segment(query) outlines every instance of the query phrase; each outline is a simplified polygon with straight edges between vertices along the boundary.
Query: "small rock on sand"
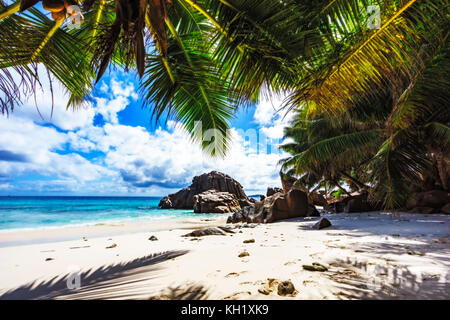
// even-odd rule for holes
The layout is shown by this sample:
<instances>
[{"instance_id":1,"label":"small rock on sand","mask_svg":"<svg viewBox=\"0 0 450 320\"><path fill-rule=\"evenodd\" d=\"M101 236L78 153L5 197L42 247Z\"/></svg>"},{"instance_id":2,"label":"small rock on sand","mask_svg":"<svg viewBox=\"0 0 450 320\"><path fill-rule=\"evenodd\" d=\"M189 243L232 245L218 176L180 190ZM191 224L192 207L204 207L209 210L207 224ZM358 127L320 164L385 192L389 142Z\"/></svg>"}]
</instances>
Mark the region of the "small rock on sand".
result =
<instances>
[{"instance_id":1,"label":"small rock on sand","mask_svg":"<svg viewBox=\"0 0 450 320\"><path fill-rule=\"evenodd\" d=\"M242 252L237 256L240 258L245 257L250 255L248 252L244 251Z\"/></svg>"},{"instance_id":2,"label":"small rock on sand","mask_svg":"<svg viewBox=\"0 0 450 320\"><path fill-rule=\"evenodd\" d=\"M278 295L283 296L290 295L294 294L295 290L295 288L292 282L290 281L283 281L278 284L278 290L277 288Z\"/></svg>"},{"instance_id":3,"label":"small rock on sand","mask_svg":"<svg viewBox=\"0 0 450 320\"><path fill-rule=\"evenodd\" d=\"M312 271L316 271L321 272L328 271L328 268L321 264L316 262L315 262L311 264L313 265L303 265L303 269L305 270Z\"/></svg>"},{"instance_id":4,"label":"small rock on sand","mask_svg":"<svg viewBox=\"0 0 450 320\"><path fill-rule=\"evenodd\" d=\"M422 256L426 255L424 253L417 251L408 251L408 253L407 251L408 255Z\"/></svg>"},{"instance_id":5,"label":"small rock on sand","mask_svg":"<svg viewBox=\"0 0 450 320\"><path fill-rule=\"evenodd\" d=\"M50 261L54 260L54 258L46 258L45 261Z\"/></svg>"},{"instance_id":6,"label":"small rock on sand","mask_svg":"<svg viewBox=\"0 0 450 320\"><path fill-rule=\"evenodd\" d=\"M255 239L247 239L249 240L244 240L243 243L255 243Z\"/></svg>"},{"instance_id":7,"label":"small rock on sand","mask_svg":"<svg viewBox=\"0 0 450 320\"><path fill-rule=\"evenodd\" d=\"M111 245L106 247L106 249L114 248L117 247L117 243L116 245L115 243Z\"/></svg>"},{"instance_id":8,"label":"small rock on sand","mask_svg":"<svg viewBox=\"0 0 450 320\"><path fill-rule=\"evenodd\" d=\"M156 236L152 235L148 240L153 241L158 241L158 238Z\"/></svg>"},{"instance_id":9,"label":"small rock on sand","mask_svg":"<svg viewBox=\"0 0 450 320\"><path fill-rule=\"evenodd\" d=\"M312 228L318 230L326 228L332 226L331 222L326 218L321 218L318 222L314 224Z\"/></svg>"}]
</instances>

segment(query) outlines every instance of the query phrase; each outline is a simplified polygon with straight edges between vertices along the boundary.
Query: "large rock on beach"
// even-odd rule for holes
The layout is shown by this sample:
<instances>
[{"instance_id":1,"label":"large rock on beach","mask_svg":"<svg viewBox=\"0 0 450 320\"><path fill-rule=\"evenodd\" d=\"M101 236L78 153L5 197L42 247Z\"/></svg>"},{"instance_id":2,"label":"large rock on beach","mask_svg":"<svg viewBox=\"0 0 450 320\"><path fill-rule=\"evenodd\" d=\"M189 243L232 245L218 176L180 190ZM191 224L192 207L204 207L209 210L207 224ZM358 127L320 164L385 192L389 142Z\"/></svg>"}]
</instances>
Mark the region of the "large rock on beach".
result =
<instances>
[{"instance_id":1,"label":"large rock on beach","mask_svg":"<svg viewBox=\"0 0 450 320\"><path fill-rule=\"evenodd\" d=\"M406 208L413 213L437 213L441 212L445 213L449 213L450 193L446 191L442 190L431 190L424 192L419 192L412 194L406 204Z\"/></svg>"},{"instance_id":2,"label":"large rock on beach","mask_svg":"<svg viewBox=\"0 0 450 320\"><path fill-rule=\"evenodd\" d=\"M448 203L442 207L440 211L441 212L446 214L450 214L450 203Z\"/></svg>"},{"instance_id":3,"label":"large rock on beach","mask_svg":"<svg viewBox=\"0 0 450 320\"><path fill-rule=\"evenodd\" d=\"M270 187L268 187L266 193L266 197L268 197L280 192L283 192L283 189L275 187L274 188Z\"/></svg>"},{"instance_id":4,"label":"large rock on beach","mask_svg":"<svg viewBox=\"0 0 450 320\"><path fill-rule=\"evenodd\" d=\"M416 207L411 209L410 208L409 213L429 214L436 213L437 211L437 209L430 207Z\"/></svg>"},{"instance_id":5,"label":"large rock on beach","mask_svg":"<svg viewBox=\"0 0 450 320\"><path fill-rule=\"evenodd\" d=\"M226 235L226 232L223 230L222 229L213 227L214 228L204 228L196 230L193 231L187 234L183 235L183 237L198 237L214 235Z\"/></svg>"},{"instance_id":6,"label":"large rock on beach","mask_svg":"<svg viewBox=\"0 0 450 320\"><path fill-rule=\"evenodd\" d=\"M368 192L364 190L358 194L354 194L340 201L330 203L324 207L325 210L330 212L339 213L343 212L348 213L355 213L373 211L380 210L382 206L381 207L381 203L373 202L368 200Z\"/></svg>"},{"instance_id":7,"label":"large rock on beach","mask_svg":"<svg viewBox=\"0 0 450 320\"><path fill-rule=\"evenodd\" d=\"M311 227L314 229L319 230L332 226L331 222L326 218L322 218L316 223Z\"/></svg>"},{"instance_id":8,"label":"large rock on beach","mask_svg":"<svg viewBox=\"0 0 450 320\"><path fill-rule=\"evenodd\" d=\"M254 205L245 207L228 217L227 223L236 223L240 222L255 223L269 223L280 220L298 217L305 217L308 213L308 202L306 193L302 192L303 191L292 189L287 194L280 192L265 198L263 201L255 203Z\"/></svg>"},{"instance_id":9,"label":"large rock on beach","mask_svg":"<svg viewBox=\"0 0 450 320\"><path fill-rule=\"evenodd\" d=\"M318 206L324 207L327 206L328 202L323 194L319 192L314 192L309 195L309 203L313 205Z\"/></svg>"},{"instance_id":10,"label":"large rock on beach","mask_svg":"<svg viewBox=\"0 0 450 320\"><path fill-rule=\"evenodd\" d=\"M290 191L294 186L294 185L297 180L297 179L293 177L283 173L284 172L280 171L280 177L284 193L286 193Z\"/></svg>"},{"instance_id":11,"label":"large rock on beach","mask_svg":"<svg viewBox=\"0 0 450 320\"><path fill-rule=\"evenodd\" d=\"M240 207L251 205L252 203L246 195L241 184L229 176L223 173L215 171L201 175L193 178L192 184L188 187L181 190L176 193L168 195L161 200L158 206L163 209L193 209L194 205L194 196L209 190L215 190L218 192L226 192L234 195L239 203Z\"/></svg>"},{"instance_id":12,"label":"large rock on beach","mask_svg":"<svg viewBox=\"0 0 450 320\"><path fill-rule=\"evenodd\" d=\"M209 190L196 195L195 195L193 199L193 208L195 213L227 213L234 212L241 209L239 202L235 195L227 192L219 192L215 190Z\"/></svg>"}]
</instances>

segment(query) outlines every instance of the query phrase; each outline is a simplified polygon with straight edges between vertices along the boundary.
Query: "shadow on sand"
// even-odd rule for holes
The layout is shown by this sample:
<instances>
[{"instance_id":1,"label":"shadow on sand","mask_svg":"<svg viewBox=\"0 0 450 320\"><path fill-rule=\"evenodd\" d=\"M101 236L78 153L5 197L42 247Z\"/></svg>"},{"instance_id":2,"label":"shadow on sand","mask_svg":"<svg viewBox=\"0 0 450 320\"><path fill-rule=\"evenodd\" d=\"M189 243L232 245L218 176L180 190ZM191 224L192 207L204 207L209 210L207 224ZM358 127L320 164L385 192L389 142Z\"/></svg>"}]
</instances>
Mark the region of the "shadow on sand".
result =
<instances>
[{"instance_id":1,"label":"shadow on sand","mask_svg":"<svg viewBox=\"0 0 450 320\"><path fill-rule=\"evenodd\" d=\"M450 299L450 288L448 275L442 274L420 274L414 273L407 268L400 266L390 266L374 265L369 262L346 258L347 260L338 260L330 264L334 270L328 273L328 277L336 283L337 294L335 293L338 299L418 299L422 300L433 299Z\"/></svg>"},{"instance_id":2,"label":"shadow on sand","mask_svg":"<svg viewBox=\"0 0 450 320\"><path fill-rule=\"evenodd\" d=\"M203 300L208 299L209 295L207 289L201 285L191 284L182 285L175 287L170 287L161 292L159 295L151 297L149 300Z\"/></svg>"},{"instance_id":3,"label":"shadow on sand","mask_svg":"<svg viewBox=\"0 0 450 320\"><path fill-rule=\"evenodd\" d=\"M104 266L96 269L90 269L79 273L80 285L79 289L68 289L68 280L71 284L74 274L67 274L63 276L58 276L46 281L41 281L37 280L6 292L0 298L0 300L23 299L128 299L149 299L155 291L159 292L158 288L155 288L154 283L161 274L163 268L159 265L163 262L178 257L189 252L185 250L157 253L122 263ZM206 294L206 290L196 285L176 288L170 288L168 293L161 297L164 299L199 299Z\"/></svg>"}]
</instances>

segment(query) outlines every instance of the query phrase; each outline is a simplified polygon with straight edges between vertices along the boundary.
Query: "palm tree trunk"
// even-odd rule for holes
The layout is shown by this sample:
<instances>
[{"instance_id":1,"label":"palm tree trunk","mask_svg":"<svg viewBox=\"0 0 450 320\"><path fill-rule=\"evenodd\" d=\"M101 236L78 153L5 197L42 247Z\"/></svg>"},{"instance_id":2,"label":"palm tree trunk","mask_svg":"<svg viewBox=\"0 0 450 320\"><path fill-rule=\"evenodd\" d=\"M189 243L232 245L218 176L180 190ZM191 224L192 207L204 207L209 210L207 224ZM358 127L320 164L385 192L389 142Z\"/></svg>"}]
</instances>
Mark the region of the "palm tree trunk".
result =
<instances>
[{"instance_id":1,"label":"palm tree trunk","mask_svg":"<svg viewBox=\"0 0 450 320\"><path fill-rule=\"evenodd\" d=\"M444 158L444 154L442 152L438 152L434 155L436 155L437 167L439 175L439 177L441 181L442 188L445 190L448 190L448 184L447 171L447 167L446 162Z\"/></svg>"},{"instance_id":2,"label":"palm tree trunk","mask_svg":"<svg viewBox=\"0 0 450 320\"><path fill-rule=\"evenodd\" d=\"M11 6L6 7L6 11L0 13L0 20L1 20L8 17L12 15L20 10L20 5L21 1L17 1L17 2L10 5Z\"/></svg>"},{"instance_id":3,"label":"palm tree trunk","mask_svg":"<svg viewBox=\"0 0 450 320\"><path fill-rule=\"evenodd\" d=\"M366 189L370 189L370 187L361 182L355 178L348 174L343 171L339 172L345 177L352 181L353 182L361 188Z\"/></svg>"},{"instance_id":4,"label":"palm tree trunk","mask_svg":"<svg viewBox=\"0 0 450 320\"><path fill-rule=\"evenodd\" d=\"M334 181L334 182L338 188L348 195L349 196L351 196L351 194L336 181Z\"/></svg>"}]
</instances>

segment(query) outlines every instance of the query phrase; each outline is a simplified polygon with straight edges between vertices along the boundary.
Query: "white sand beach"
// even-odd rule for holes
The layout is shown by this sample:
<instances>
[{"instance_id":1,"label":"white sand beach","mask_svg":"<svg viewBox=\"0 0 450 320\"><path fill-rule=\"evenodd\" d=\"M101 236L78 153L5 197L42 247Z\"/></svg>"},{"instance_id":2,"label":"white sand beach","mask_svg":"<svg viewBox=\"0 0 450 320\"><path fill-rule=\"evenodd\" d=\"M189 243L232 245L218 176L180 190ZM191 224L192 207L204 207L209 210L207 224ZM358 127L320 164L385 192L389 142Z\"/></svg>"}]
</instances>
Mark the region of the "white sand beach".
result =
<instances>
[{"instance_id":1,"label":"white sand beach","mask_svg":"<svg viewBox=\"0 0 450 320\"><path fill-rule=\"evenodd\" d=\"M333 225L323 230L312 230L311 226L320 218L300 218L236 229L231 233L193 238L181 236L201 226L224 225L225 219L155 226L149 223L63 228L50 230L6 232L0 234L0 299L431 299L450 299L450 215L399 214L394 217L382 213L373 212L357 214L325 214ZM278 296L277 282L291 280L297 291L293 296ZM67 276L79 269L80 288L68 289ZM324 272L303 270L302 266L318 262L329 269ZM249 256L237 257L243 251L249 252ZM157 241L148 240L153 235L157 237ZM253 244L243 242L254 238ZM69 283L76 283L71 276Z\"/></svg>"}]
</instances>

